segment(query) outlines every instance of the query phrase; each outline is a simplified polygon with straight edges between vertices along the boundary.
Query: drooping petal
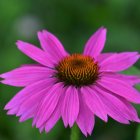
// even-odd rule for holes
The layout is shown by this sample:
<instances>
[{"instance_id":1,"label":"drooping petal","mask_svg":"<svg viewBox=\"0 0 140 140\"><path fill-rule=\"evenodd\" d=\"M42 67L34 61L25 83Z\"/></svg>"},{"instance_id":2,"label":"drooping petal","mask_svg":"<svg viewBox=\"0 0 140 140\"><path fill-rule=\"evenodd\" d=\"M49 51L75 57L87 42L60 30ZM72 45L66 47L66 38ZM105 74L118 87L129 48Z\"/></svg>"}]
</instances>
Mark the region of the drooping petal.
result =
<instances>
[{"instance_id":1,"label":"drooping petal","mask_svg":"<svg viewBox=\"0 0 140 140\"><path fill-rule=\"evenodd\" d=\"M52 114L49 119L45 122L39 127L36 128L39 128L40 132L43 132L44 128L46 132L49 132L54 126L60 118L61 116L61 109L59 105L59 104L58 102L58 106L57 106Z\"/></svg>"},{"instance_id":2,"label":"drooping petal","mask_svg":"<svg viewBox=\"0 0 140 140\"><path fill-rule=\"evenodd\" d=\"M28 96L31 96L35 94L36 92L36 94L41 91L52 86L56 81L56 79L51 78L47 78L47 79L39 81L35 83L33 83L33 84L26 87L14 96L10 102L5 106L5 110L8 110L21 105L21 103L22 103L30 97Z\"/></svg>"},{"instance_id":3,"label":"drooping petal","mask_svg":"<svg viewBox=\"0 0 140 140\"><path fill-rule=\"evenodd\" d=\"M62 93L57 106L56 108L50 117L44 124L45 131L48 132L50 131L60 118L61 116L61 109L64 97L65 88L64 87L63 93Z\"/></svg>"},{"instance_id":4,"label":"drooping petal","mask_svg":"<svg viewBox=\"0 0 140 140\"><path fill-rule=\"evenodd\" d=\"M30 108L31 109L26 110L26 112L25 112L21 115L19 115L20 119L19 118L19 122L23 122L29 119L33 118L37 110L38 104L35 104L35 105ZM17 114L16 116L18 116Z\"/></svg>"},{"instance_id":5,"label":"drooping petal","mask_svg":"<svg viewBox=\"0 0 140 140\"><path fill-rule=\"evenodd\" d=\"M18 47L18 49L31 58L37 62L43 65L50 67L54 67L55 61L54 63L54 59L51 59L47 54L37 47L33 45L22 41L19 41L16 43Z\"/></svg>"},{"instance_id":6,"label":"drooping petal","mask_svg":"<svg viewBox=\"0 0 140 140\"><path fill-rule=\"evenodd\" d=\"M67 127L68 123L70 127L72 127L77 118L79 111L79 102L78 91L75 87L71 86L70 85L66 91L64 99L62 106L61 114L62 112L62 117L65 127Z\"/></svg>"},{"instance_id":7,"label":"drooping petal","mask_svg":"<svg viewBox=\"0 0 140 140\"><path fill-rule=\"evenodd\" d=\"M38 109L38 106L42 99L44 99L44 96L49 89L50 89L53 84L54 84L52 80L44 80L40 81L27 87L18 93L5 107L6 110L10 110L8 112L8 114L12 115L16 114L16 116L20 116L20 120L18 121L22 122L26 120L34 117ZM42 85L43 83L44 85L44 86ZM36 87L39 86L41 87Z\"/></svg>"},{"instance_id":8,"label":"drooping petal","mask_svg":"<svg viewBox=\"0 0 140 140\"><path fill-rule=\"evenodd\" d=\"M118 73L110 72L105 72L101 74L103 75L101 76L106 75L109 77L112 77L118 79L123 80L123 81L128 83L133 86L140 83L140 75L127 75Z\"/></svg>"},{"instance_id":9,"label":"drooping petal","mask_svg":"<svg viewBox=\"0 0 140 140\"><path fill-rule=\"evenodd\" d=\"M60 118L61 116L61 104L59 101L58 105L55 110L51 116L47 121L45 125L45 131L48 132L51 130Z\"/></svg>"},{"instance_id":10,"label":"drooping petal","mask_svg":"<svg viewBox=\"0 0 140 140\"><path fill-rule=\"evenodd\" d=\"M96 59L96 58L101 52L103 50L106 39L106 34L107 30L104 28L102 27L96 31L90 38L87 42L85 46L84 53L84 55L88 55Z\"/></svg>"},{"instance_id":11,"label":"drooping petal","mask_svg":"<svg viewBox=\"0 0 140 140\"><path fill-rule=\"evenodd\" d=\"M116 97L110 94L106 91L96 86L94 86L93 88L97 93L98 91L98 95L104 104L105 109L107 112L107 114L117 121L121 123L128 124L129 124L129 120L131 120L131 115L129 115L130 111L128 110L127 106Z\"/></svg>"},{"instance_id":12,"label":"drooping petal","mask_svg":"<svg viewBox=\"0 0 140 140\"><path fill-rule=\"evenodd\" d=\"M55 71L46 67L36 66L23 66L25 67L20 67L11 71L0 75L1 78L5 78L3 79L5 80L1 81L2 83L14 86L17 86L22 87L27 86L38 81L45 79L49 77L51 77L54 72Z\"/></svg>"},{"instance_id":13,"label":"drooping petal","mask_svg":"<svg viewBox=\"0 0 140 140\"><path fill-rule=\"evenodd\" d=\"M94 114L98 116L100 118L106 122L107 122L107 116L104 106L102 102L98 96L98 94L93 90L88 87L82 87L81 89L81 93L83 94L86 104L93 113Z\"/></svg>"},{"instance_id":14,"label":"drooping petal","mask_svg":"<svg viewBox=\"0 0 140 140\"><path fill-rule=\"evenodd\" d=\"M18 112L18 116L23 115L25 112L25 115L30 108L31 110L34 105L36 109L38 107L35 105L39 105L40 103L40 101L41 103L44 98L46 94L46 93L50 88L51 87L46 87L46 88L40 91L41 92L36 92L33 94L29 96L28 95L28 99L27 97L25 101L24 99L24 101L21 105L20 103L20 108Z\"/></svg>"},{"instance_id":15,"label":"drooping petal","mask_svg":"<svg viewBox=\"0 0 140 140\"><path fill-rule=\"evenodd\" d=\"M83 134L86 136L89 134L90 136L92 133L92 131L94 127L95 122L95 118L94 115L87 106L84 100L85 100L82 95L82 93L80 93L81 95L79 97L79 114L77 118L76 122L78 125Z\"/></svg>"},{"instance_id":16,"label":"drooping petal","mask_svg":"<svg viewBox=\"0 0 140 140\"><path fill-rule=\"evenodd\" d=\"M47 93L46 91L46 95L45 95L43 100L42 101L39 106L38 111L35 116L34 119L33 124L36 124L36 128L37 127L43 126L41 125L45 123L44 122L50 118L52 114L55 111L55 107L56 108L60 97L63 92L63 84L61 83L56 83Z\"/></svg>"},{"instance_id":17,"label":"drooping petal","mask_svg":"<svg viewBox=\"0 0 140 140\"><path fill-rule=\"evenodd\" d=\"M136 110L133 106L134 105L132 105L125 99L119 96L119 98L118 96L119 100L121 100L127 107L129 111L129 113L131 117L131 121L140 122L140 119Z\"/></svg>"},{"instance_id":18,"label":"drooping petal","mask_svg":"<svg viewBox=\"0 0 140 140\"><path fill-rule=\"evenodd\" d=\"M97 81L97 84L108 90L114 94L116 94L123 97L129 101L135 103L140 103L140 93L134 88L129 84L123 81L123 80L118 79L111 77L113 78L104 75L104 76L101 77L99 81Z\"/></svg>"},{"instance_id":19,"label":"drooping petal","mask_svg":"<svg viewBox=\"0 0 140 140\"><path fill-rule=\"evenodd\" d=\"M100 66L100 71L107 71L116 72L124 70L130 67L135 63L136 63L136 61L140 58L138 54L138 52L123 52L125 53L120 53L112 55L103 61L99 64Z\"/></svg>"},{"instance_id":20,"label":"drooping petal","mask_svg":"<svg viewBox=\"0 0 140 140\"><path fill-rule=\"evenodd\" d=\"M112 112L114 107L117 109L115 110L114 108L114 111L118 111L119 115L124 117L123 119L125 118L131 121L133 121L140 122L140 120L138 116L137 111L135 109L127 100L120 96L116 95L114 95L110 92L109 91L97 86L95 87L94 85L94 90L97 90L99 94L100 98L104 99L102 100L106 99L107 102L112 104L112 106L111 105L107 105L107 104L105 105L111 109L112 108ZM115 114L114 118L116 116ZM120 116L119 118L121 118Z\"/></svg>"},{"instance_id":21,"label":"drooping petal","mask_svg":"<svg viewBox=\"0 0 140 140\"><path fill-rule=\"evenodd\" d=\"M40 41L40 43L42 47L50 57L58 62L59 60L66 56L68 56L68 54L65 50L63 46L59 40L54 35L49 32L45 30L41 31L43 32L38 32L38 37Z\"/></svg>"},{"instance_id":22,"label":"drooping petal","mask_svg":"<svg viewBox=\"0 0 140 140\"><path fill-rule=\"evenodd\" d=\"M14 107L16 108L13 108L9 110L8 110L7 114L9 115L13 115L17 113L19 109L19 107Z\"/></svg>"}]
</instances>

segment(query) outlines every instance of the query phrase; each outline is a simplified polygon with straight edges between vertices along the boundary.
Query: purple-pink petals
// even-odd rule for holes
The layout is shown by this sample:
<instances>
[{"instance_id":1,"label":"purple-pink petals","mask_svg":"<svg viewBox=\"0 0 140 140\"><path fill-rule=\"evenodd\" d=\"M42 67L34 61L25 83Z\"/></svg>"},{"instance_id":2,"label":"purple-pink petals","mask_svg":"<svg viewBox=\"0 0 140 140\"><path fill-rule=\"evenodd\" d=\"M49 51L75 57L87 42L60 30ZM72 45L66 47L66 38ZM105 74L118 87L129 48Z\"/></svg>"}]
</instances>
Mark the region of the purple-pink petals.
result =
<instances>
[{"instance_id":1,"label":"purple-pink petals","mask_svg":"<svg viewBox=\"0 0 140 140\"><path fill-rule=\"evenodd\" d=\"M129 124L131 121L140 122L137 112L131 103L140 104L140 92L133 87L135 85L140 83L140 75L126 75L119 73L122 71L129 68L137 62L140 57L139 52L106 53L102 53L105 44L107 28L101 27L90 38L87 42L84 49L83 54L70 55L64 48L60 41L51 33L45 30L38 32L38 36L42 49L39 48L31 44L21 41L17 41L17 46L19 50L38 63L36 64L26 64L18 68L6 73L0 75L3 79L1 83L13 86L24 87L21 91L14 96L5 107L5 110L8 110L7 115L15 115L20 117L19 121L22 122L31 118L33 119L33 126L39 127L40 132L44 131L49 132L61 117L65 127L69 126L72 127L75 122L85 136L91 135L95 124L95 118L96 116L106 122L108 121L108 116L119 122L125 124Z\"/></svg>"}]
</instances>

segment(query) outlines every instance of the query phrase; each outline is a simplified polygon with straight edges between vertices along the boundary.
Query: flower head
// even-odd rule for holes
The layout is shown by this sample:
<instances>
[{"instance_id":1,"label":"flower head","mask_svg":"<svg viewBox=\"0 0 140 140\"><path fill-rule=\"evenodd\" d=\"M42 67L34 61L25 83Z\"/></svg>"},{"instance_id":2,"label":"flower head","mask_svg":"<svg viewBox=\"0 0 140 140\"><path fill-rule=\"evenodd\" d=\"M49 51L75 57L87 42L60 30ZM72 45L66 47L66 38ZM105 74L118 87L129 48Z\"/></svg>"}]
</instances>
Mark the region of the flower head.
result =
<instances>
[{"instance_id":1,"label":"flower head","mask_svg":"<svg viewBox=\"0 0 140 140\"><path fill-rule=\"evenodd\" d=\"M1 78L5 78L0 82L13 86L24 87L5 107L9 115L15 115L20 117L20 122L33 118L33 125L40 129L41 133L45 128L45 132L49 132L61 117L66 128L69 124L71 128L76 122L84 135L91 135L94 125L96 116L106 122L107 122L109 116L120 123L129 124L129 121L133 121L140 122L136 110L130 103L140 103L140 94L133 86L138 83L140 83L140 76L136 76L132 75L130 76L118 73L132 66L140 57L139 53L137 52L109 53L101 53L104 47L106 36L106 29L102 27L93 34L86 44L84 50L83 54L73 54L71 55L67 53L58 39L52 34L47 31L38 32L38 36L42 49L40 49L31 44L20 41L17 42L18 49L35 61L39 64L32 64L24 65L14 70L0 75Z\"/></svg>"}]
</instances>

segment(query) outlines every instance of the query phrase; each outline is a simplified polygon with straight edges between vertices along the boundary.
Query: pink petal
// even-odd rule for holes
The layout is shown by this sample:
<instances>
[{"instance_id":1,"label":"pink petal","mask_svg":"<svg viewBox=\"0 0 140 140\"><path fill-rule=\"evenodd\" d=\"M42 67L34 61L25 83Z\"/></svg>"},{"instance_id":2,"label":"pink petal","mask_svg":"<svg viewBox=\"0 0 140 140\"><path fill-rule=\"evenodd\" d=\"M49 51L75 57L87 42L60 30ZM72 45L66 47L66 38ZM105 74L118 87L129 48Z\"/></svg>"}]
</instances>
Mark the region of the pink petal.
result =
<instances>
[{"instance_id":1,"label":"pink petal","mask_svg":"<svg viewBox=\"0 0 140 140\"><path fill-rule=\"evenodd\" d=\"M101 53L101 54L97 56L96 60L97 62L101 62L108 58L109 57L117 53Z\"/></svg>"},{"instance_id":2,"label":"pink petal","mask_svg":"<svg viewBox=\"0 0 140 140\"><path fill-rule=\"evenodd\" d=\"M93 90L95 90L98 94L98 95L104 104L105 109L107 112L107 114L117 121L121 123L129 124L128 123L130 122L127 120L131 120L131 116L129 115L129 111L126 105L117 98L114 96L110 94L106 91L102 89L97 87L98 86L93 86Z\"/></svg>"},{"instance_id":3,"label":"pink petal","mask_svg":"<svg viewBox=\"0 0 140 140\"><path fill-rule=\"evenodd\" d=\"M136 52L124 52L126 53L121 53L115 54L109 57L103 61L99 64L100 66L100 71L111 71L115 72L124 70L132 66L139 58L138 53Z\"/></svg>"},{"instance_id":4,"label":"pink petal","mask_svg":"<svg viewBox=\"0 0 140 140\"><path fill-rule=\"evenodd\" d=\"M42 80L52 76L54 72L55 71L46 67L36 66L25 66L23 67L18 68L6 73L0 75L1 78L5 78L5 80L1 81L2 83L14 86L18 86L20 87L27 86L31 84L40 80Z\"/></svg>"},{"instance_id":5,"label":"pink petal","mask_svg":"<svg viewBox=\"0 0 140 140\"><path fill-rule=\"evenodd\" d=\"M68 55L68 54L65 50L63 46L59 40L54 35L47 31L43 30L42 32L38 32L38 37L40 41L40 43L42 47L50 57L58 62L60 60L64 57Z\"/></svg>"},{"instance_id":6,"label":"pink petal","mask_svg":"<svg viewBox=\"0 0 140 140\"><path fill-rule=\"evenodd\" d=\"M40 127L45 121L46 123L46 120L48 120L52 114L54 112L57 105L60 97L63 92L63 85L62 83L59 83L55 84L47 93L46 91L46 95L45 95L43 100L41 101L39 106L38 111L34 119L33 124L36 124L36 127Z\"/></svg>"},{"instance_id":7,"label":"pink petal","mask_svg":"<svg viewBox=\"0 0 140 140\"><path fill-rule=\"evenodd\" d=\"M28 86L22 90L12 98L12 100L5 106L5 110L11 109L15 107L22 105L20 104L22 103L28 99L28 97L34 95L34 94L39 92L45 89L50 87L56 82L55 79L49 78L47 78L47 79L39 81L35 83L32 83L34 84Z\"/></svg>"},{"instance_id":8,"label":"pink petal","mask_svg":"<svg viewBox=\"0 0 140 140\"><path fill-rule=\"evenodd\" d=\"M104 47L106 39L106 32L107 32L105 28L102 27L96 31L90 38L87 42L85 46L84 53L84 55L88 55L96 59L96 57L100 54Z\"/></svg>"},{"instance_id":9,"label":"pink petal","mask_svg":"<svg viewBox=\"0 0 140 140\"><path fill-rule=\"evenodd\" d=\"M29 109L25 111L27 112L25 112L21 115L20 116L19 122L23 122L34 117L35 113L37 109L38 104L37 104L33 106ZM16 116L17 116L17 115L16 114Z\"/></svg>"},{"instance_id":10,"label":"pink petal","mask_svg":"<svg viewBox=\"0 0 140 140\"><path fill-rule=\"evenodd\" d=\"M47 121L45 125L45 131L48 132L51 130L60 118L61 116L61 107L62 106L58 105L55 110L51 116ZM59 102L58 104L60 104Z\"/></svg>"},{"instance_id":11,"label":"pink petal","mask_svg":"<svg viewBox=\"0 0 140 140\"><path fill-rule=\"evenodd\" d=\"M13 115L17 113L19 109L19 107L14 107L16 108L13 108L9 110L8 110L7 114L9 115Z\"/></svg>"},{"instance_id":12,"label":"pink petal","mask_svg":"<svg viewBox=\"0 0 140 140\"><path fill-rule=\"evenodd\" d=\"M49 132L60 118L61 116L61 109L64 97L64 94L65 90L64 90L60 98L57 106L55 110L51 116L47 121L45 124L45 128L46 132Z\"/></svg>"},{"instance_id":13,"label":"pink petal","mask_svg":"<svg viewBox=\"0 0 140 140\"><path fill-rule=\"evenodd\" d=\"M51 87L46 87L46 88L41 90L40 92L36 92L33 94L29 96L28 97L21 105L20 103L20 108L18 112L19 115L21 115L28 112L27 111L27 110L32 109L33 105L34 106L37 108L36 104L37 105L39 105L39 103L43 100L46 95L46 93L50 88Z\"/></svg>"},{"instance_id":14,"label":"pink petal","mask_svg":"<svg viewBox=\"0 0 140 140\"><path fill-rule=\"evenodd\" d=\"M93 113L94 114L98 116L100 118L106 122L107 122L107 116L106 112L104 108L104 106L102 102L98 96L98 94L93 90L88 87L83 87L82 86L81 91L84 97L86 104Z\"/></svg>"},{"instance_id":15,"label":"pink petal","mask_svg":"<svg viewBox=\"0 0 140 140\"><path fill-rule=\"evenodd\" d=\"M41 133L44 129L45 127L45 131L48 132L51 130L60 118L61 116L61 108L64 97L64 94L65 90L64 88L63 93L61 93L61 97L60 97L57 105L55 109L52 114L48 120L45 121L47 122L44 122L39 128Z\"/></svg>"},{"instance_id":16,"label":"pink petal","mask_svg":"<svg viewBox=\"0 0 140 140\"><path fill-rule=\"evenodd\" d=\"M134 107L125 99L124 98L117 95L113 95L112 93L107 90L100 88L102 87L95 86L93 87L95 91L96 89L101 97L102 96L101 98L106 98L108 101L109 102L113 104L117 110L117 111L121 111L120 112L119 114L125 118L131 121L133 121L140 122L140 120L136 111ZM108 104L108 107L112 107L111 105L109 106Z\"/></svg>"},{"instance_id":17,"label":"pink petal","mask_svg":"<svg viewBox=\"0 0 140 140\"><path fill-rule=\"evenodd\" d=\"M137 113L136 109L126 100L124 98L118 97L127 107L129 111L129 113L131 117L131 121L140 122L140 120Z\"/></svg>"},{"instance_id":18,"label":"pink petal","mask_svg":"<svg viewBox=\"0 0 140 140\"><path fill-rule=\"evenodd\" d=\"M79 111L79 102L78 91L75 87L71 86L66 90L66 91L64 99L62 106L62 111L61 109L62 113L61 111L62 115L62 118L65 126L66 128L69 123L70 127L72 127L77 118Z\"/></svg>"},{"instance_id":19,"label":"pink petal","mask_svg":"<svg viewBox=\"0 0 140 140\"><path fill-rule=\"evenodd\" d=\"M105 72L101 74L103 75L101 76L106 75L109 77L111 77L122 80L127 83L128 83L133 86L140 83L140 76L138 75L126 75L112 72Z\"/></svg>"},{"instance_id":20,"label":"pink petal","mask_svg":"<svg viewBox=\"0 0 140 140\"><path fill-rule=\"evenodd\" d=\"M135 103L140 103L140 93L134 88L129 84L125 82L122 80L114 78L109 77L106 75L107 76L102 76L100 80L96 82L98 83L97 84L108 90L114 94L116 94L123 97L129 101Z\"/></svg>"},{"instance_id":21,"label":"pink petal","mask_svg":"<svg viewBox=\"0 0 140 140\"><path fill-rule=\"evenodd\" d=\"M77 118L76 122L78 125L83 134L86 136L89 134L90 136L92 133L92 131L94 127L95 122L95 118L94 115L89 109L85 103L84 99L82 95L82 93L80 93L81 95L79 97L79 104L80 102L79 106L80 104L79 109L79 114Z\"/></svg>"},{"instance_id":22,"label":"pink petal","mask_svg":"<svg viewBox=\"0 0 140 140\"><path fill-rule=\"evenodd\" d=\"M48 80L46 81L42 81L27 87L21 91L7 104L5 108L6 110L9 109L8 114L12 115L16 114L16 116L20 116L20 120L18 121L22 122L26 120L34 117L37 111L38 107L39 104L44 97L46 93L52 85L53 84L51 80L50 81L49 83ZM37 90L36 86L40 86L41 87L40 89L38 88ZM46 84L45 85L45 87L42 86L42 84ZM48 83L48 86L46 86L47 85Z\"/></svg>"},{"instance_id":23,"label":"pink petal","mask_svg":"<svg viewBox=\"0 0 140 140\"><path fill-rule=\"evenodd\" d=\"M49 57L47 54L40 49L31 44L21 41L19 41L15 44L17 44L19 50L20 50L25 54L37 62L43 65L50 67L54 67L54 60L50 58Z\"/></svg>"}]
</instances>

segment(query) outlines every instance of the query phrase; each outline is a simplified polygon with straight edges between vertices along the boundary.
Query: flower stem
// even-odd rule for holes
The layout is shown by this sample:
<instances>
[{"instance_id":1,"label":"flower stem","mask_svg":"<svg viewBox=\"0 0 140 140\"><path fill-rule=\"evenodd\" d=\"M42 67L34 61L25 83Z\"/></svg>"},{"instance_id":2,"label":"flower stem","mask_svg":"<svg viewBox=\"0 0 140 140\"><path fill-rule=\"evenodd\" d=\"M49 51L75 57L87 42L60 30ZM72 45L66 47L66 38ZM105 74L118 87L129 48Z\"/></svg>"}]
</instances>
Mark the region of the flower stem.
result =
<instances>
[{"instance_id":1,"label":"flower stem","mask_svg":"<svg viewBox=\"0 0 140 140\"><path fill-rule=\"evenodd\" d=\"M80 136L80 132L78 126L76 124L72 127L71 132L70 140L79 140Z\"/></svg>"}]
</instances>

